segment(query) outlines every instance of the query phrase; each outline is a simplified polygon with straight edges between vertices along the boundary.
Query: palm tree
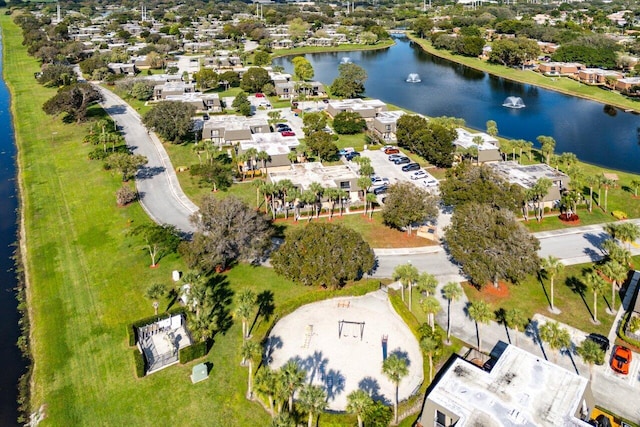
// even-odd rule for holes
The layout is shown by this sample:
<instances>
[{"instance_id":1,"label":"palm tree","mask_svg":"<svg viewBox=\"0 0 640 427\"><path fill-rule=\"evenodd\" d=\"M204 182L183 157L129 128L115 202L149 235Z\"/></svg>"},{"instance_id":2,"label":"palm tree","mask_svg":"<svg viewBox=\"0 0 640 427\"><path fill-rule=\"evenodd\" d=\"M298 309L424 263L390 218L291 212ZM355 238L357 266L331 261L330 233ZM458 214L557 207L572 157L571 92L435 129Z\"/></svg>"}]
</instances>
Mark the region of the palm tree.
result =
<instances>
[{"instance_id":1,"label":"palm tree","mask_svg":"<svg viewBox=\"0 0 640 427\"><path fill-rule=\"evenodd\" d=\"M608 239L603 242L600 248L607 253L607 258L615 261L623 265L628 266L631 264L631 255L630 251L620 246L613 239Z\"/></svg>"},{"instance_id":2,"label":"palm tree","mask_svg":"<svg viewBox=\"0 0 640 427\"><path fill-rule=\"evenodd\" d=\"M584 281L587 286L592 290L593 294L593 306L594 310L593 315L593 321L596 325L600 323L597 318L597 297L603 294L606 283L602 277L595 271L591 271L584 276Z\"/></svg>"},{"instance_id":3,"label":"palm tree","mask_svg":"<svg viewBox=\"0 0 640 427\"><path fill-rule=\"evenodd\" d=\"M518 334L520 327L524 327L527 322L527 319L524 314L523 311L518 308L511 308L504 313L504 320L508 328L516 330L515 341L517 347L518 341Z\"/></svg>"},{"instance_id":4,"label":"palm tree","mask_svg":"<svg viewBox=\"0 0 640 427\"><path fill-rule=\"evenodd\" d=\"M394 417L396 425L398 422L398 397L399 383L408 373L408 368L406 359L402 358L396 354L392 354L383 361L382 370L383 373L395 386Z\"/></svg>"},{"instance_id":5,"label":"palm tree","mask_svg":"<svg viewBox=\"0 0 640 427\"><path fill-rule=\"evenodd\" d=\"M451 305L452 301L458 300L462 295L462 289L458 282L448 282L442 289L442 295L446 298L448 303L447 316L447 344L450 344L450 338L451 310Z\"/></svg>"},{"instance_id":6,"label":"palm tree","mask_svg":"<svg viewBox=\"0 0 640 427\"><path fill-rule=\"evenodd\" d=\"M365 197L365 202L369 207L369 218L371 221L372 217L374 208L374 203L378 202L377 201L377 197L375 194L371 193L367 193Z\"/></svg>"},{"instance_id":7,"label":"palm tree","mask_svg":"<svg viewBox=\"0 0 640 427\"><path fill-rule=\"evenodd\" d=\"M308 427L312 427L314 414L317 414L325 409L327 405L327 393L320 387L309 384L305 384L300 390L298 398L298 403L302 410L308 413Z\"/></svg>"},{"instance_id":8,"label":"palm tree","mask_svg":"<svg viewBox=\"0 0 640 427\"><path fill-rule=\"evenodd\" d=\"M612 281L611 288L612 292L611 299L611 307L612 313L615 312L615 299L616 290L619 284L626 280L628 274L628 270L626 267L614 260L609 260L603 264L599 268L600 272L606 276Z\"/></svg>"},{"instance_id":9,"label":"palm tree","mask_svg":"<svg viewBox=\"0 0 640 427\"><path fill-rule=\"evenodd\" d=\"M553 153L555 148L556 142L554 138L549 136L541 136L543 135L537 137L537 141L541 144L541 151L546 159L546 163L549 165L550 157Z\"/></svg>"},{"instance_id":10,"label":"palm tree","mask_svg":"<svg viewBox=\"0 0 640 427\"><path fill-rule=\"evenodd\" d=\"M288 179L283 179L285 180L278 181L278 185L281 193L282 193L282 199L285 212L285 219L288 219L288 214L290 198L291 195L296 193L297 189L292 181Z\"/></svg>"},{"instance_id":11,"label":"palm tree","mask_svg":"<svg viewBox=\"0 0 640 427\"><path fill-rule=\"evenodd\" d=\"M316 210L316 217L319 217L319 215L321 204L321 198L323 194L325 189L324 188L320 183L316 182L312 182L309 186L309 191L310 191L315 195L314 208L315 212Z\"/></svg>"},{"instance_id":12,"label":"palm tree","mask_svg":"<svg viewBox=\"0 0 640 427\"><path fill-rule=\"evenodd\" d=\"M263 395L267 396L270 409L272 416L275 414L274 407L274 401L273 396L277 381L277 374L266 366L265 366L256 373L255 384L255 388L257 392Z\"/></svg>"},{"instance_id":13,"label":"palm tree","mask_svg":"<svg viewBox=\"0 0 640 427\"><path fill-rule=\"evenodd\" d=\"M571 344L571 339L569 333L566 329L561 327L559 323L554 321L549 321L542 325L539 330L539 335L541 340L547 343L554 352L554 364L557 360L557 352L563 348L568 348Z\"/></svg>"},{"instance_id":14,"label":"palm tree","mask_svg":"<svg viewBox=\"0 0 640 427\"><path fill-rule=\"evenodd\" d=\"M544 212L543 207L543 202L544 198L548 193L553 184L551 180L547 178L540 178L534 185L532 188L532 192L533 192L538 203L538 207L536 215L539 223L542 220Z\"/></svg>"},{"instance_id":15,"label":"palm tree","mask_svg":"<svg viewBox=\"0 0 640 427\"><path fill-rule=\"evenodd\" d=\"M325 189L324 194L327 198L329 201L331 205L330 212L330 220L332 220L334 211L335 205L338 200L338 189L336 188L329 188Z\"/></svg>"},{"instance_id":16,"label":"palm tree","mask_svg":"<svg viewBox=\"0 0 640 427\"><path fill-rule=\"evenodd\" d=\"M625 222L619 224L617 232L619 240L623 242L627 243L627 249L631 250L631 243L640 237L640 226L634 223L630 222Z\"/></svg>"},{"instance_id":17,"label":"palm tree","mask_svg":"<svg viewBox=\"0 0 640 427\"><path fill-rule=\"evenodd\" d=\"M153 301L152 305L154 309L155 314L157 317L159 304L158 300L163 297L166 293L166 288L165 284L156 283L149 286L146 290L145 296Z\"/></svg>"},{"instance_id":18,"label":"palm tree","mask_svg":"<svg viewBox=\"0 0 640 427\"><path fill-rule=\"evenodd\" d=\"M488 120L486 123L487 134L494 137L498 135L498 130L497 123L493 120Z\"/></svg>"},{"instance_id":19,"label":"palm tree","mask_svg":"<svg viewBox=\"0 0 640 427\"><path fill-rule=\"evenodd\" d=\"M258 150L255 148L250 148L243 154L246 154L247 160L248 161L250 161L252 171L253 170L255 170L257 163L256 158L258 154Z\"/></svg>"},{"instance_id":20,"label":"palm tree","mask_svg":"<svg viewBox=\"0 0 640 427\"><path fill-rule=\"evenodd\" d=\"M289 412L293 412L293 400L294 394L299 387L301 387L305 380L306 376L306 372L300 368L296 361L290 359L281 369L281 378L282 384L287 391Z\"/></svg>"},{"instance_id":21,"label":"palm tree","mask_svg":"<svg viewBox=\"0 0 640 427\"><path fill-rule=\"evenodd\" d=\"M428 315L429 324L433 332L435 329L434 315L442 309L439 302L436 298L432 296L428 296L420 301L420 305L423 311Z\"/></svg>"},{"instance_id":22,"label":"palm tree","mask_svg":"<svg viewBox=\"0 0 640 427\"><path fill-rule=\"evenodd\" d=\"M550 282L550 311L556 313L560 312L554 306L554 279L557 275L561 274L565 267L559 259L551 255L546 258L541 258L541 269L547 272Z\"/></svg>"},{"instance_id":23,"label":"palm tree","mask_svg":"<svg viewBox=\"0 0 640 427\"><path fill-rule=\"evenodd\" d=\"M246 153L238 154L236 157L237 166L238 170L242 175L242 181L244 181L246 176L247 164L249 157L247 153L245 152Z\"/></svg>"},{"instance_id":24,"label":"palm tree","mask_svg":"<svg viewBox=\"0 0 640 427\"><path fill-rule=\"evenodd\" d=\"M441 349L441 342L437 340L434 336L426 336L421 339L420 343L420 347L424 354L428 356L429 360L429 382L431 382L433 377L432 373L433 371L433 357L436 356Z\"/></svg>"},{"instance_id":25,"label":"palm tree","mask_svg":"<svg viewBox=\"0 0 640 427\"><path fill-rule=\"evenodd\" d=\"M616 183L612 180L603 176L600 182L601 186L603 186L605 190L604 207L604 211L607 212L608 200L608 189Z\"/></svg>"},{"instance_id":26,"label":"palm tree","mask_svg":"<svg viewBox=\"0 0 640 427\"><path fill-rule=\"evenodd\" d=\"M411 291L413 283L415 283L419 276L417 268L409 263L406 264L399 265L395 268L392 276L393 280L399 280L401 285L401 291L402 301L405 302L404 295L404 289L407 285L409 288L409 293L410 297L409 308L411 312Z\"/></svg>"},{"instance_id":27,"label":"palm tree","mask_svg":"<svg viewBox=\"0 0 640 427\"><path fill-rule=\"evenodd\" d=\"M310 190L305 190L300 196L300 201L306 206L311 204L315 206L315 201L316 203L317 197L316 195L312 190L308 189ZM308 221L310 222L313 216L313 211L309 209L308 216Z\"/></svg>"},{"instance_id":28,"label":"palm tree","mask_svg":"<svg viewBox=\"0 0 640 427\"><path fill-rule=\"evenodd\" d=\"M363 427L363 418L369 409L373 405L373 401L368 393L361 389L357 389L350 393L347 397L347 412L351 413L356 415L358 423L358 427Z\"/></svg>"},{"instance_id":29,"label":"palm tree","mask_svg":"<svg viewBox=\"0 0 640 427\"><path fill-rule=\"evenodd\" d=\"M481 339L480 334L479 323L484 324L488 324L493 318L493 313L490 307L486 302L480 300L469 304L468 309L468 314L470 318L474 321L476 325L478 345L478 351L482 352L481 351Z\"/></svg>"},{"instance_id":30,"label":"palm tree","mask_svg":"<svg viewBox=\"0 0 640 427\"><path fill-rule=\"evenodd\" d=\"M588 365L590 374L590 380L594 379L592 370L594 364L600 364L604 363L604 359L605 353L603 349L595 342L589 339L585 339L579 347L576 348L577 352Z\"/></svg>"},{"instance_id":31,"label":"palm tree","mask_svg":"<svg viewBox=\"0 0 640 427\"><path fill-rule=\"evenodd\" d=\"M298 154L297 152L292 150L287 154L287 158L291 164L295 164L296 163L298 158Z\"/></svg>"},{"instance_id":32,"label":"palm tree","mask_svg":"<svg viewBox=\"0 0 640 427\"><path fill-rule=\"evenodd\" d=\"M256 188L256 210L259 210L260 202L260 195L264 193L264 189L267 184L264 180L257 180L253 182L253 184Z\"/></svg>"},{"instance_id":33,"label":"palm tree","mask_svg":"<svg viewBox=\"0 0 640 427\"><path fill-rule=\"evenodd\" d=\"M634 189L634 196L637 197L637 191L639 186L640 188L640 179L633 179L630 184Z\"/></svg>"},{"instance_id":34,"label":"palm tree","mask_svg":"<svg viewBox=\"0 0 640 427\"><path fill-rule=\"evenodd\" d=\"M342 218L343 214L344 201L348 200L349 194L346 190L342 189L338 189L338 195L340 206L340 215Z\"/></svg>"},{"instance_id":35,"label":"palm tree","mask_svg":"<svg viewBox=\"0 0 640 427\"><path fill-rule=\"evenodd\" d=\"M247 398L252 399L253 395L252 378L253 380L253 362L261 359L262 355L262 349L259 343L254 341L248 340L244 341L241 350L241 354L244 362L248 364L249 371L248 376L248 385Z\"/></svg>"},{"instance_id":36,"label":"palm tree","mask_svg":"<svg viewBox=\"0 0 640 427\"><path fill-rule=\"evenodd\" d=\"M261 161L263 166L265 177L267 173L267 162L271 161L271 157L266 151L262 150L256 154L256 160Z\"/></svg>"},{"instance_id":37,"label":"palm tree","mask_svg":"<svg viewBox=\"0 0 640 427\"><path fill-rule=\"evenodd\" d=\"M237 316L241 318L242 324L242 333L243 339L247 339L249 334L248 327L248 320L252 313L253 313L256 302L256 296L254 292L249 289L245 289L239 294L238 303L235 313Z\"/></svg>"},{"instance_id":38,"label":"palm tree","mask_svg":"<svg viewBox=\"0 0 640 427\"><path fill-rule=\"evenodd\" d=\"M426 293L428 297L430 295L434 295L438 282L435 276L426 272L422 272L424 273L420 273L415 283L415 287L417 288L420 293ZM429 323L433 326L434 322L433 315L429 315Z\"/></svg>"},{"instance_id":39,"label":"palm tree","mask_svg":"<svg viewBox=\"0 0 640 427\"><path fill-rule=\"evenodd\" d=\"M595 176L591 175L587 175L585 178L585 182L588 186L590 191L588 208L589 212L592 212L593 198L593 187L598 184L597 183L597 179ZM598 202L599 204L599 199Z\"/></svg>"}]
</instances>

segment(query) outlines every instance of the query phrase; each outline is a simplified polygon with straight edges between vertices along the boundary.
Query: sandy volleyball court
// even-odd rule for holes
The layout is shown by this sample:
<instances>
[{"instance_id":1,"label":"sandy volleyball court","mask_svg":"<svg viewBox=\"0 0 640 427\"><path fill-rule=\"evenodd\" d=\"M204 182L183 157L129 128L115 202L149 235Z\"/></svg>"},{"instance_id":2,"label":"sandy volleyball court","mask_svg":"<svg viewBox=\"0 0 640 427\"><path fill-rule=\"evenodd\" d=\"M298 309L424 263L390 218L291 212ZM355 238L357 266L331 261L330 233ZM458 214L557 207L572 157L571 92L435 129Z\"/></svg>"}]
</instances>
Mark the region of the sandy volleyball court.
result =
<instances>
[{"instance_id":1,"label":"sandy volleyball court","mask_svg":"<svg viewBox=\"0 0 640 427\"><path fill-rule=\"evenodd\" d=\"M377 291L361 297L337 298L303 306L279 321L272 330L268 340L266 352L271 368L277 369L291 359L297 360L301 367L307 371L307 381L324 387L329 397L328 404L331 410L345 410L348 393L359 388L365 390L377 399L392 403L394 399L394 386L382 372L383 355L399 354L409 362L409 375L401 381L399 389L399 400L407 399L423 382L423 361L417 340L391 306L385 292Z\"/></svg>"}]
</instances>

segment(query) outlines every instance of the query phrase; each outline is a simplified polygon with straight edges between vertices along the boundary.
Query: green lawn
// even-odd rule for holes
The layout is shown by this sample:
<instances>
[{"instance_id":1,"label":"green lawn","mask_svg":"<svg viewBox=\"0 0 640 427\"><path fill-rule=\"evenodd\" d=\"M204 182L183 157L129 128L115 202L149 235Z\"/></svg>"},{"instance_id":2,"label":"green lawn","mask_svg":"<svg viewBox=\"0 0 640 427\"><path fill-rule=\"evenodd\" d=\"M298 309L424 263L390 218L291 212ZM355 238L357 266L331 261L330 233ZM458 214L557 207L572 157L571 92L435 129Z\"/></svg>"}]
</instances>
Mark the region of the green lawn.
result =
<instances>
[{"instance_id":1,"label":"green lawn","mask_svg":"<svg viewBox=\"0 0 640 427\"><path fill-rule=\"evenodd\" d=\"M509 294L505 297L501 297L491 294L490 289L479 291L466 283L463 288L469 300L474 301L481 299L489 303L495 311L502 308L506 310L516 307L520 308L529 319L536 313L539 313L589 333L596 332L608 335L615 316L606 313L607 304L611 304L611 286L607 287L603 296L598 298L597 307L598 319L601 323L597 325L592 324L593 294L582 284L583 271L590 268L592 264L566 266L564 272L554 279L554 305L562 311L558 315L550 313L547 309L549 305L548 295L550 291L549 279L545 277L541 279L536 275L528 277L523 283L515 285L507 284ZM620 305L620 301L617 295L615 306L617 309ZM634 258L634 263L637 264L639 258Z\"/></svg>"}]
</instances>

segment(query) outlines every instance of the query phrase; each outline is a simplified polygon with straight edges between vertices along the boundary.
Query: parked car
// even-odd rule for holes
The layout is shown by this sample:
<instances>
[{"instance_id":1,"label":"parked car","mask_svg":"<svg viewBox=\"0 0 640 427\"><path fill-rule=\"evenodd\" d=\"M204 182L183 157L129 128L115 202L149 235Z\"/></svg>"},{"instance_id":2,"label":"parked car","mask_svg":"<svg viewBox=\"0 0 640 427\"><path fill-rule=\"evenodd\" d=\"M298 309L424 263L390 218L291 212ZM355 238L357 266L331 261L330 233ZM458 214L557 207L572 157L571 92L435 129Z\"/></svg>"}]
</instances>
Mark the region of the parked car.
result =
<instances>
[{"instance_id":1,"label":"parked car","mask_svg":"<svg viewBox=\"0 0 640 427\"><path fill-rule=\"evenodd\" d=\"M428 176L427 172L423 170L419 170L415 172L410 176L411 180L415 180L422 179Z\"/></svg>"},{"instance_id":2,"label":"parked car","mask_svg":"<svg viewBox=\"0 0 640 427\"><path fill-rule=\"evenodd\" d=\"M358 157L361 155L360 153L356 151L351 151L353 152L350 152L345 155L345 159L349 161L353 160L353 158Z\"/></svg>"},{"instance_id":3,"label":"parked car","mask_svg":"<svg viewBox=\"0 0 640 427\"><path fill-rule=\"evenodd\" d=\"M255 96L257 98L265 98L265 95L262 93L256 93Z\"/></svg>"},{"instance_id":4,"label":"parked car","mask_svg":"<svg viewBox=\"0 0 640 427\"><path fill-rule=\"evenodd\" d=\"M288 130L290 131L285 131L287 130L280 132L283 137L290 137L295 136L295 132Z\"/></svg>"},{"instance_id":5,"label":"parked car","mask_svg":"<svg viewBox=\"0 0 640 427\"><path fill-rule=\"evenodd\" d=\"M399 153L399 149L395 147L387 147L385 148L384 149L384 153L388 155L393 154L397 154Z\"/></svg>"},{"instance_id":6,"label":"parked car","mask_svg":"<svg viewBox=\"0 0 640 427\"><path fill-rule=\"evenodd\" d=\"M592 341L599 345L601 349L605 352L609 350L610 344L609 340L606 336L599 334L595 333L591 333L586 337L587 339Z\"/></svg>"},{"instance_id":7,"label":"parked car","mask_svg":"<svg viewBox=\"0 0 640 427\"><path fill-rule=\"evenodd\" d=\"M434 187L438 185L438 181L434 179L430 179L422 181L421 180L423 186L428 187Z\"/></svg>"},{"instance_id":8,"label":"parked car","mask_svg":"<svg viewBox=\"0 0 640 427\"><path fill-rule=\"evenodd\" d=\"M403 172L416 171L420 169L420 165L417 163L410 163L403 166L402 169Z\"/></svg>"},{"instance_id":9,"label":"parked car","mask_svg":"<svg viewBox=\"0 0 640 427\"><path fill-rule=\"evenodd\" d=\"M286 123L279 123L275 125L275 127L278 131L283 130L290 130L290 126Z\"/></svg>"},{"instance_id":10,"label":"parked car","mask_svg":"<svg viewBox=\"0 0 640 427\"><path fill-rule=\"evenodd\" d=\"M382 194L386 193L389 187L387 185L383 185L373 189L373 193L376 195Z\"/></svg>"},{"instance_id":11,"label":"parked car","mask_svg":"<svg viewBox=\"0 0 640 427\"><path fill-rule=\"evenodd\" d=\"M411 163L411 159L405 156L401 157L400 157L394 160L393 159L394 164L398 165Z\"/></svg>"},{"instance_id":12,"label":"parked car","mask_svg":"<svg viewBox=\"0 0 640 427\"><path fill-rule=\"evenodd\" d=\"M623 346L617 345L614 349L613 355L611 359L610 366L614 371L624 375L627 375L629 371L629 366L631 362L632 358L632 354L630 350Z\"/></svg>"},{"instance_id":13,"label":"parked car","mask_svg":"<svg viewBox=\"0 0 640 427\"><path fill-rule=\"evenodd\" d=\"M375 187L383 185L389 185L390 183L389 179L387 178L376 177L372 177L371 181L373 186Z\"/></svg>"},{"instance_id":14,"label":"parked car","mask_svg":"<svg viewBox=\"0 0 640 427\"><path fill-rule=\"evenodd\" d=\"M339 150L339 155L342 156L346 156L347 154L356 151L352 148L348 147L349 148L344 148Z\"/></svg>"},{"instance_id":15,"label":"parked car","mask_svg":"<svg viewBox=\"0 0 640 427\"><path fill-rule=\"evenodd\" d=\"M397 159L405 157L407 157L401 154L391 154L393 155L389 155L388 158L389 161L395 161Z\"/></svg>"}]
</instances>

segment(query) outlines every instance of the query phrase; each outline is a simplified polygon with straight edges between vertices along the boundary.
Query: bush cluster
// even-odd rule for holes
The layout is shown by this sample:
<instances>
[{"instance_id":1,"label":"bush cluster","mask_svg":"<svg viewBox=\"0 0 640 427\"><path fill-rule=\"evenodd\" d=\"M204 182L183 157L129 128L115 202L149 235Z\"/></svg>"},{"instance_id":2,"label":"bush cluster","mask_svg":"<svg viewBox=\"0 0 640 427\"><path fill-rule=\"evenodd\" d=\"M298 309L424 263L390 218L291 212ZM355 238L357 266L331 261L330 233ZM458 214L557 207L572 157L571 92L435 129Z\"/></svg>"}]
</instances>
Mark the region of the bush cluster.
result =
<instances>
[{"instance_id":1,"label":"bush cluster","mask_svg":"<svg viewBox=\"0 0 640 427\"><path fill-rule=\"evenodd\" d=\"M187 347L181 348L179 351L179 360L181 364L185 364L196 359L203 357L207 354L208 346L207 341L198 341Z\"/></svg>"}]
</instances>

